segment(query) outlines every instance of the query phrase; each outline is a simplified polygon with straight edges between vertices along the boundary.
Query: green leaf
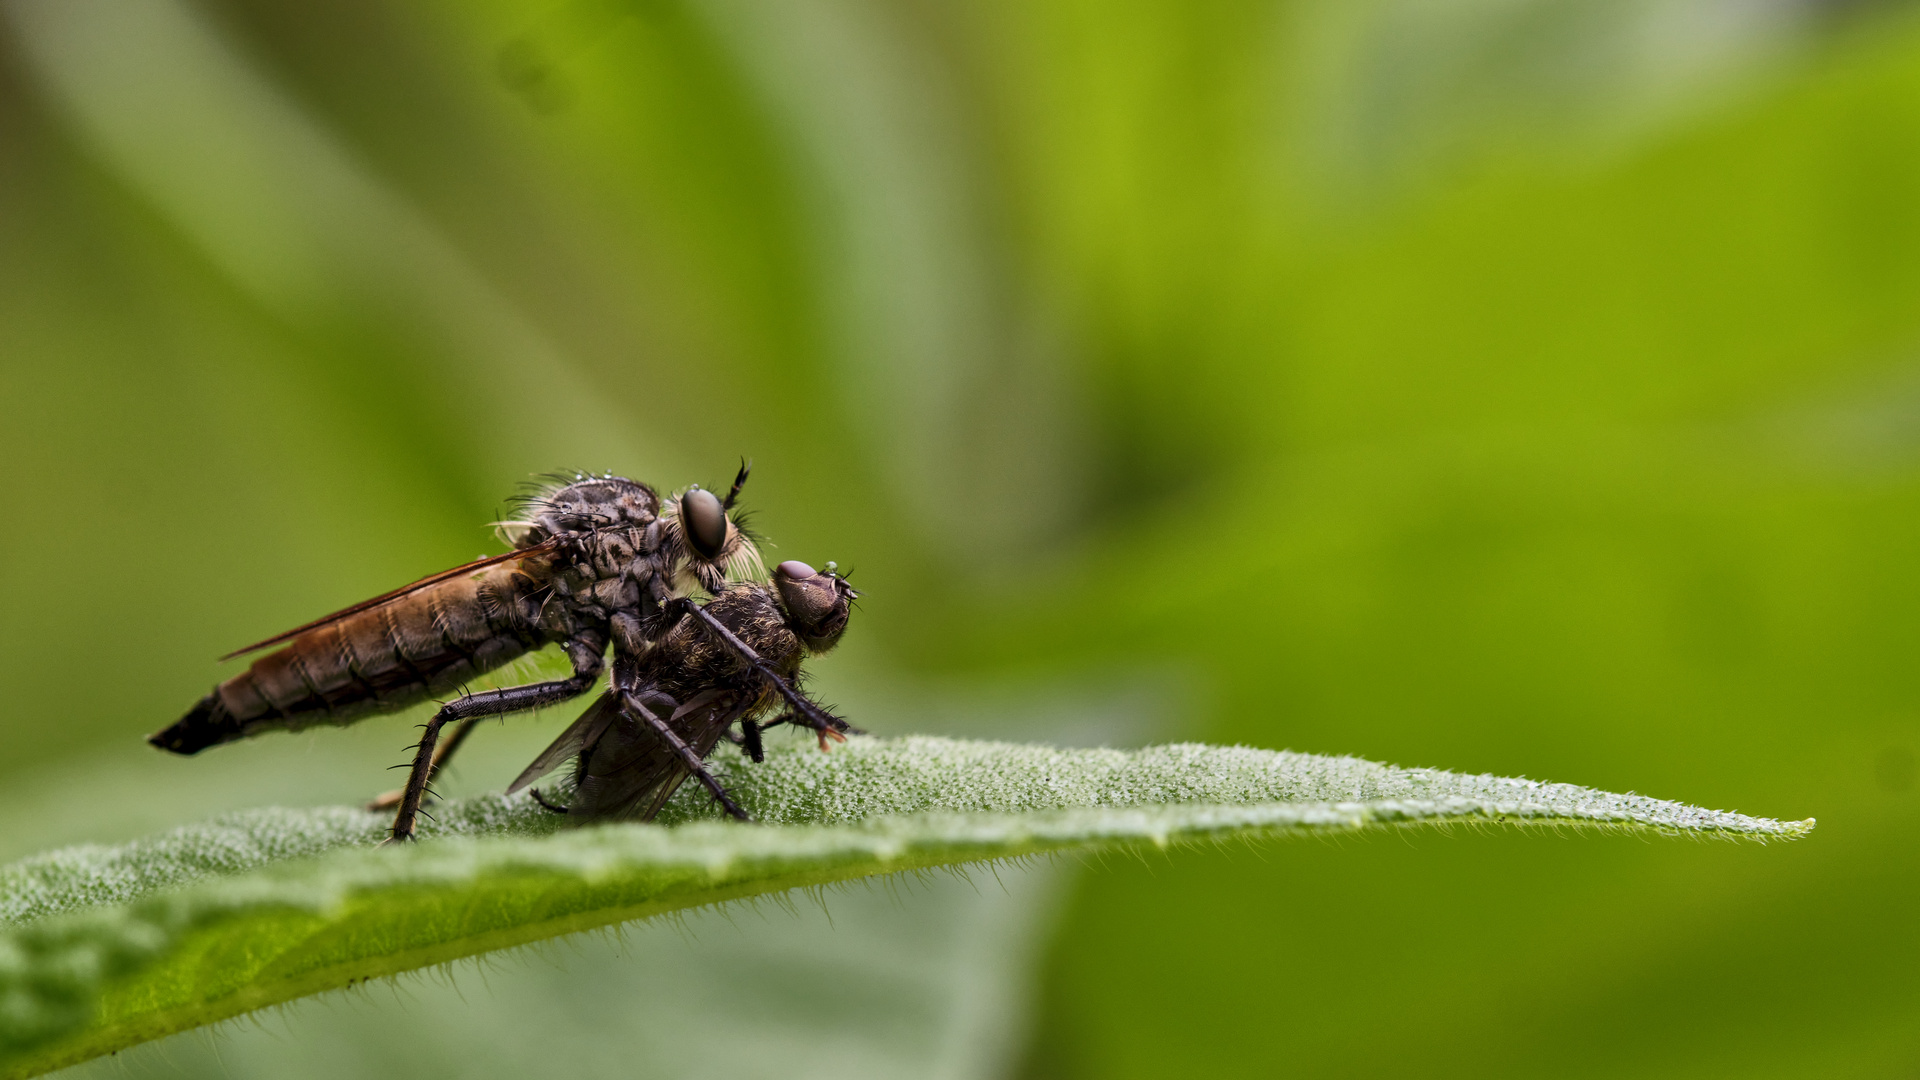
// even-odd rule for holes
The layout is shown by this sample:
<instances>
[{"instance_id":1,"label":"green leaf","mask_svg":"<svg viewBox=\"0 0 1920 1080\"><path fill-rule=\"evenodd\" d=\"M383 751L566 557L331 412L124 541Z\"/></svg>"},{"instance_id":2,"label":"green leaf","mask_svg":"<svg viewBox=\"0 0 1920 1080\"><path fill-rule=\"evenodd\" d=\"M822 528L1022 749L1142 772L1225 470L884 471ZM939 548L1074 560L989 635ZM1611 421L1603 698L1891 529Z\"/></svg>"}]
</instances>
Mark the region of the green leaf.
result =
<instances>
[{"instance_id":1,"label":"green leaf","mask_svg":"<svg viewBox=\"0 0 1920 1080\"><path fill-rule=\"evenodd\" d=\"M825 756L799 743L773 749L762 766L721 754L715 769L762 825L743 826L715 819L701 789L686 784L657 823L568 830L525 797L482 796L441 806L419 845L378 847L385 818L348 808L264 809L236 814L118 847L81 846L27 859L0 870L0 914L11 926L0 937L0 1075L29 1076L184 1029L313 993L493 950L678 909L866 876L1054 852L1307 832L1463 822L1621 829L1766 840L1798 838L1814 827L1559 784L1385 766L1355 759L1185 744L1134 751L1080 750L916 737L896 740L857 739Z\"/></svg>"}]
</instances>

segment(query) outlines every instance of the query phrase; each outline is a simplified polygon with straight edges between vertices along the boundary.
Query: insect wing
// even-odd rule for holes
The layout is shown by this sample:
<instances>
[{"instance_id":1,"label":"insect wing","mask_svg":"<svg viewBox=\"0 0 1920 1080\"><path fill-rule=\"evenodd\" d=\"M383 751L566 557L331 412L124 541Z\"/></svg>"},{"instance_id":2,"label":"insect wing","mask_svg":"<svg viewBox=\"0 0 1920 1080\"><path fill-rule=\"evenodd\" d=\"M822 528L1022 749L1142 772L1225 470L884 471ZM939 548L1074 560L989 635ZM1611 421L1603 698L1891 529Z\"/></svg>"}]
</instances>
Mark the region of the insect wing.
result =
<instances>
[{"instance_id":1,"label":"insect wing","mask_svg":"<svg viewBox=\"0 0 1920 1080\"><path fill-rule=\"evenodd\" d=\"M478 560L437 573L400 588L354 605L282 633L247 646L220 657L222 661L228 660L287 641L311 630L317 629L393 600L466 573L504 562L538 554L556 547L558 541L551 539L538 545Z\"/></svg>"},{"instance_id":2,"label":"insect wing","mask_svg":"<svg viewBox=\"0 0 1920 1080\"><path fill-rule=\"evenodd\" d=\"M570 810L588 819L651 820L690 773L676 753L664 744L649 724L624 710L596 744L583 756L581 773ZM669 708L672 699L663 695L647 695L642 707L652 706L653 715L666 715L668 725L704 759L728 726L744 712L747 703L734 694L710 689L690 699L686 705Z\"/></svg>"},{"instance_id":3,"label":"insect wing","mask_svg":"<svg viewBox=\"0 0 1920 1080\"><path fill-rule=\"evenodd\" d=\"M601 696L519 775L507 789L506 794L512 795L549 773L597 742L620 713L617 694L610 691Z\"/></svg>"},{"instance_id":4,"label":"insect wing","mask_svg":"<svg viewBox=\"0 0 1920 1080\"><path fill-rule=\"evenodd\" d=\"M568 811L582 821L629 818L635 805L647 800L664 786L669 792L687 772L670 747L663 744L649 724L626 708L617 706L614 719L601 737L581 754L574 795ZM649 695L659 707L655 716L675 712L672 699L661 695Z\"/></svg>"},{"instance_id":5,"label":"insect wing","mask_svg":"<svg viewBox=\"0 0 1920 1080\"><path fill-rule=\"evenodd\" d=\"M747 702L736 695L709 690L695 697L673 714L668 722L703 760L707 757L729 726L746 711ZM637 820L650 821L657 815L674 792L692 774L682 767L677 777L662 787L639 813L633 815Z\"/></svg>"}]
</instances>

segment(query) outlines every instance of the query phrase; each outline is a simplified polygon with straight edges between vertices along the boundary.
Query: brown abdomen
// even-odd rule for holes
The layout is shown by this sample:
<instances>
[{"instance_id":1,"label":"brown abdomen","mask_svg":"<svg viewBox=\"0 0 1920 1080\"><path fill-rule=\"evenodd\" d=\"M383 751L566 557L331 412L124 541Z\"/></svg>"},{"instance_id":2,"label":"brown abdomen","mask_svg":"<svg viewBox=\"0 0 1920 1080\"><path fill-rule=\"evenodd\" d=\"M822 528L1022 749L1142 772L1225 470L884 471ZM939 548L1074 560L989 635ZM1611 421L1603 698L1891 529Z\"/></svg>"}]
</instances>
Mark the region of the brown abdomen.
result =
<instances>
[{"instance_id":1,"label":"brown abdomen","mask_svg":"<svg viewBox=\"0 0 1920 1080\"><path fill-rule=\"evenodd\" d=\"M284 647L255 661L247 670L223 682L180 721L148 738L151 744L183 755L269 730L295 730L319 724L347 724L368 715L396 711L426 699L455 693L469 680L548 642L538 624L540 586L525 571L531 568L518 560L438 583L300 634Z\"/></svg>"}]
</instances>

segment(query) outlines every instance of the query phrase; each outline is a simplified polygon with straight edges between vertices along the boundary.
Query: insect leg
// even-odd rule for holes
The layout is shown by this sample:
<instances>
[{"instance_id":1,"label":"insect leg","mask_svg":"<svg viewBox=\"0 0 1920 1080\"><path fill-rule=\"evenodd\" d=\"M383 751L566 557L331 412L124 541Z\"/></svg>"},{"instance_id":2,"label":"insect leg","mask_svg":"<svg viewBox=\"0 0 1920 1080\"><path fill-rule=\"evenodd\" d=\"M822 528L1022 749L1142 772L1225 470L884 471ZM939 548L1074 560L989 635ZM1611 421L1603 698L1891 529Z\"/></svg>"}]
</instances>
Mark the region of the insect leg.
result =
<instances>
[{"instance_id":1,"label":"insect leg","mask_svg":"<svg viewBox=\"0 0 1920 1080\"><path fill-rule=\"evenodd\" d=\"M839 721L841 726L837 729L830 727L816 727L811 721L789 709L773 719L759 726L760 733L782 724L789 724L814 731L818 739L820 748L823 752L828 749L827 740L844 741L843 733L866 734L864 730ZM833 720L840 720L827 714Z\"/></svg>"},{"instance_id":2,"label":"insect leg","mask_svg":"<svg viewBox=\"0 0 1920 1080\"><path fill-rule=\"evenodd\" d=\"M841 733L853 730L847 722L832 715L793 688L788 681L756 652L702 606L687 598L677 598L675 602L682 610L698 618L739 656L753 667L787 702L791 713L797 714L789 720L821 734L823 748L826 737L841 738Z\"/></svg>"},{"instance_id":3,"label":"insect leg","mask_svg":"<svg viewBox=\"0 0 1920 1080\"><path fill-rule=\"evenodd\" d=\"M415 821L433 764L440 728L447 723L528 710L576 697L591 688L599 673L595 671L579 673L565 680L492 690L466 696L444 705L426 724L400 803L391 836L392 840L409 840L413 838Z\"/></svg>"},{"instance_id":4,"label":"insect leg","mask_svg":"<svg viewBox=\"0 0 1920 1080\"><path fill-rule=\"evenodd\" d=\"M730 815L741 821L751 821L750 817L735 802L709 770L704 761L672 728L668 723L649 710L633 694L623 694L627 714L636 716L649 726L662 741L680 758L683 765L708 788L716 800L720 802Z\"/></svg>"},{"instance_id":5,"label":"insect leg","mask_svg":"<svg viewBox=\"0 0 1920 1080\"><path fill-rule=\"evenodd\" d=\"M437 748L433 762L433 770L428 777L429 786L437 773L455 753L471 734L479 722L477 719L470 719L461 723L446 740Z\"/></svg>"},{"instance_id":6,"label":"insect leg","mask_svg":"<svg viewBox=\"0 0 1920 1080\"><path fill-rule=\"evenodd\" d=\"M445 742L440 743L435 752L428 772L426 784L429 788L447 762L470 735L481 720L477 718L462 721ZM367 803L366 809L371 812L379 812L397 808L404 794L403 788L384 793Z\"/></svg>"},{"instance_id":7,"label":"insect leg","mask_svg":"<svg viewBox=\"0 0 1920 1080\"><path fill-rule=\"evenodd\" d=\"M743 752L755 763L764 763L765 759L760 725L753 718L742 718L741 728Z\"/></svg>"}]
</instances>

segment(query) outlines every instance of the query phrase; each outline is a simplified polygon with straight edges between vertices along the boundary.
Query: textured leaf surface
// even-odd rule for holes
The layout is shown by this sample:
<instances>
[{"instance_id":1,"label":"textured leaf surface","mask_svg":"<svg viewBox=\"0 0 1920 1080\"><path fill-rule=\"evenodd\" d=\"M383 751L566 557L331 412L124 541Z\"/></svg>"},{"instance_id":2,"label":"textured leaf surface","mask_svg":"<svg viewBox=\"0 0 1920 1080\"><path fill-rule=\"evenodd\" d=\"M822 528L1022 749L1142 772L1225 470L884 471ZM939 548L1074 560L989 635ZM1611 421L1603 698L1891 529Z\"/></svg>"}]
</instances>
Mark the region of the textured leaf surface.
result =
<instances>
[{"instance_id":1,"label":"textured leaf surface","mask_svg":"<svg viewBox=\"0 0 1920 1080\"><path fill-rule=\"evenodd\" d=\"M657 824L566 830L528 799L485 796L442 806L420 845L378 848L384 819L350 808L252 810L119 847L76 847L21 861L0 871L0 1056L5 1076L29 1075L281 1001L495 949L682 908L863 876L1050 852L1388 825L1491 823L1613 828L1765 840L1801 837L1813 822L1784 822L1559 784L1384 766L1355 759L1184 744L1127 752L912 738L855 740L829 756L795 745L773 750L762 767L723 754L715 766L761 825L714 821L701 791L685 786Z\"/></svg>"}]
</instances>

